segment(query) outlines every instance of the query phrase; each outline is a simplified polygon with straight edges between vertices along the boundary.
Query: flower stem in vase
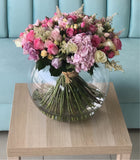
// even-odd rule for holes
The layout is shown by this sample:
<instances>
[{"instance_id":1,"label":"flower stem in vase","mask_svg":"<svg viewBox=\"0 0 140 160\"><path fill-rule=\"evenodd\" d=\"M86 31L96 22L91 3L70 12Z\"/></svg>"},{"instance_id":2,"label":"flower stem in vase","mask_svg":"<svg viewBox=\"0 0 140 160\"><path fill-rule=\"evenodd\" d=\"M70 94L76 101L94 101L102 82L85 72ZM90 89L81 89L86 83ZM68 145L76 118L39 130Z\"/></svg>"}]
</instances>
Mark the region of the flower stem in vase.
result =
<instances>
[{"instance_id":1,"label":"flower stem in vase","mask_svg":"<svg viewBox=\"0 0 140 160\"><path fill-rule=\"evenodd\" d=\"M101 106L102 103L104 98L104 94L98 89L95 86L87 84L76 72L66 72L62 73L57 81L56 85L54 86L49 87L46 93L42 93L38 90L33 91L33 96L35 103L39 103L40 109L48 116L53 119L56 119L62 121L72 121L83 120L89 118L94 114L94 110Z\"/></svg>"}]
</instances>

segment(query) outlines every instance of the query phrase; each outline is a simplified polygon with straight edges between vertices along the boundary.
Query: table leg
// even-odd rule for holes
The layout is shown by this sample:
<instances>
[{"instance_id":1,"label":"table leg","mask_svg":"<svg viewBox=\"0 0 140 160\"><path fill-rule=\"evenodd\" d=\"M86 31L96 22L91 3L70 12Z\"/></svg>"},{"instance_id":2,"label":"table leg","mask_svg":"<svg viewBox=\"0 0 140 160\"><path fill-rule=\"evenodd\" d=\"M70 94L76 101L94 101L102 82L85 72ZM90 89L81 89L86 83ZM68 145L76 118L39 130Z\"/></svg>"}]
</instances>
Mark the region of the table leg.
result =
<instances>
[{"instance_id":1,"label":"table leg","mask_svg":"<svg viewBox=\"0 0 140 160\"><path fill-rule=\"evenodd\" d=\"M8 159L6 160L21 160L21 158L19 157L8 157Z\"/></svg>"},{"instance_id":2,"label":"table leg","mask_svg":"<svg viewBox=\"0 0 140 160\"><path fill-rule=\"evenodd\" d=\"M117 154L116 159L117 160L130 160L131 154Z\"/></svg>"}]
</instances>

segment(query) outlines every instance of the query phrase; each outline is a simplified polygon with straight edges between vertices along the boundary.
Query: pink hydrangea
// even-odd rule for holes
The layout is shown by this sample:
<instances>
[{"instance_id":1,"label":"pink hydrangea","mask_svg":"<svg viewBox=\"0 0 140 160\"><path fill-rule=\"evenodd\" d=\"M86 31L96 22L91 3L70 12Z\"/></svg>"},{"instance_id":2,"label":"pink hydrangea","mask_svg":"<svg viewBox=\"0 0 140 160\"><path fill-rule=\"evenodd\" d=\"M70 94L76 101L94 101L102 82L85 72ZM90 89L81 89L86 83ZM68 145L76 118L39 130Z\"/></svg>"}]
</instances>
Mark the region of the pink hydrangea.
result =
<instances>
[{"instance_id":1,"label":"pink hydrangea","mask_svg":"<svg viewBox=\"0 0 140 160\"><path fill-rule=\"evenodd\" d=\"M122 44L119 38L115 38L114 37L113 42L115 45L117 50L121 50Z\"/></svg>"},{"instance_id":2,"label":"pink hydrangea","mask_svg":"<svg viewBox=\"0 0 140 160\"><path fill-rule=\"evenodd\" d=\"M38 38L34 40L34 48L37 50L43 50L44 49L44 45L43 41L39 38Z\"/></svg>"},{"instance_id":3,"label":"pink hydrangea","mask_svg":"<svg viewBox=\"0 0 140 160\"><path fill-rule=\"evenodd\" d=\"M96 51L96 49L93 45L92 47L91 38L92 38L91 35L87 35L83 33L79 34L78 34L71 39L70 42L75 43L77 45L78 49L76 53L72 56L67 58L67 62L71 64L75 65L75 69L78 74L81 70L88 71L94 63L94 54Z\"/></svg>"}]
</instances>

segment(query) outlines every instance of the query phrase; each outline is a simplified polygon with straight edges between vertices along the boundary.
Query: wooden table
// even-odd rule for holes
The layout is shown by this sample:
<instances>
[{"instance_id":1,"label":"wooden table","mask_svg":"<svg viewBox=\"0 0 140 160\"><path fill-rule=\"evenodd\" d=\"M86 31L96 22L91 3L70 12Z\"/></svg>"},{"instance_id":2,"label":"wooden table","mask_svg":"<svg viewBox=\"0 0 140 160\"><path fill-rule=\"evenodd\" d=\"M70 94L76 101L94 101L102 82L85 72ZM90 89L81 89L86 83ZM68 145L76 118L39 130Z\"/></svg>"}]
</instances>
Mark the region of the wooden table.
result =
<instances>
[{"instance_id":1,"label":"wooden table","mask_svg":"<svg viewBox=\"0 0 140 160\"><path fill-rule=\"evenodd\" d=\"M120 107L113 84L111 82L110 87L107 98L104 103L103 107L96 111L95 115L92 120L87 121L80 123L81 122L73 123L66 123L53 120L49 118L42 114L32 101L27 88L27 84L16 84L13 105L11 121L9 134L8 139L7 154L8 152L8 160L19 160L21 156L36 156L59 155L85 155L112 154L116 154L117 160L129 160L131 154L132 146L128 132Z\"/></svg>"}]
</instances>

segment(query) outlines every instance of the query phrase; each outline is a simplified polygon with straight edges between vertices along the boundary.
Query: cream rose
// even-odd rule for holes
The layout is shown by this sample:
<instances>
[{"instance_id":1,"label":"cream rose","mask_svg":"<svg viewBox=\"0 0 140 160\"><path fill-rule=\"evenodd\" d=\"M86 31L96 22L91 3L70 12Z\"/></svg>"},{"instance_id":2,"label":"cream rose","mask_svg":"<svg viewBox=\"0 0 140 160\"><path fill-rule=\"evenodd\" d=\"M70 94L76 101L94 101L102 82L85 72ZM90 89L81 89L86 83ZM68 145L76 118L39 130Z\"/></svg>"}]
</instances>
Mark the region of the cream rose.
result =
<instances>
[{"instance_id":1,"label":"cream rose","mask_svg":"<svg viewBox=\"0 0 140 160\"><path fill-rule=\"evenodd\" d=\"M42 50L41 53L41 55L43 58L47 56L47 51L46 50Z\"/></svg>"},{"instance_id":2,"label":"cream rose","mask_svg":"<svg viewBox=\"0 0 140 160\"><path fill-rule=\"evenodd\" d=\"M15 40L14 41L16 45L16 47L22 47L21 39L19 38Z\"/></svg>"},{"instance_id":3,"label":"cream rose","mask_svg":"<svg viewBox=\"0 0 140 160\"><path fill-rule=\"evenodd\" d=\"M112 49L114 51L116 51L116 48L113 42L109 39L107 41L103 43L103 46L109 46L111 50Z\"/></svg>"},{"instance_id":4,"label":"cream rose","mask_svg":"<svg viewBox=\"0 0 140 160\"><path fill-rule=\"evenodd\" d=\"M95 62L100 63L98 62L105 63L107 61L107 57L106 57L105 53L99 50L98 49L95 53Z\"/></svg>"}]
</instances>

